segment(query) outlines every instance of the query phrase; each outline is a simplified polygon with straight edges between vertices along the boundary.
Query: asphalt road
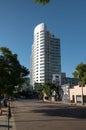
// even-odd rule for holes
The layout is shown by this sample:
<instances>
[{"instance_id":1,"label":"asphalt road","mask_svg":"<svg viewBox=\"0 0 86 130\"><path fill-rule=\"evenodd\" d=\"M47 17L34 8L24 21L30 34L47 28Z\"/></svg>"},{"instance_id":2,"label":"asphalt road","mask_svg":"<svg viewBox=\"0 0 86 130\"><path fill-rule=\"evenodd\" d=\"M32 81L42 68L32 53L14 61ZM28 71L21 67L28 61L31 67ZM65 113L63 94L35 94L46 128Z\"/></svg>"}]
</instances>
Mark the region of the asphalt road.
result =
<instances>
[{"instance_id":1,"label":"asphalt road","mask_svg":"<svg viewBox=\"0 0 86 130\"><path fill-rule=\"evenodd\" d=\"M19 100L21 101L16 101L12 102L12 110L14 114L14 118L16 126L16 130L86 130L86 107L74 106L67 105L63 104L59 104L43 103L42 101L32 100Z\"/></svg>"}]
</instances>

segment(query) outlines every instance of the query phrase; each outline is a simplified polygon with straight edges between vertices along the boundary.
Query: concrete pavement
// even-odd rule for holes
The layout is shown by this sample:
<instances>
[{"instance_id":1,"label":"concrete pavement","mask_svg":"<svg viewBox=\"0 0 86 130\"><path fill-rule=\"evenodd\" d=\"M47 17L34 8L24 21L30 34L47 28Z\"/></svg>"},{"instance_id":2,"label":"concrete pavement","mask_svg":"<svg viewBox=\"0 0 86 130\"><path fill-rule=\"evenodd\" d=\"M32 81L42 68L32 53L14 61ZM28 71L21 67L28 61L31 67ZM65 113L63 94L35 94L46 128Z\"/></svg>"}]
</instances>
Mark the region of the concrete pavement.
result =
<instances>
[{"instance_id":1,"label":"concrete pavement","mask_svg":"<svg viewBox=\"0 0 86 130\"><path fill-rule=\"evenodd\" d=\"M2 110L3 112L1 116L0 114L0 130L16 130L16 125L14 120L13 109L11 109L11 113L12 115L9 121L9 129L8 126L8 107L3 107ZM46 101L46 103L52 103L53 105L53 103L57 104L61 103L62 104L67 104L68 106L68 103L61 102L57 102L56 100L56 102L52 102ZM76 104L75 104L70 104L69 102L69 105L73 105L76 106ZM83 107L81 104L77 104L78 105L82 106ZM86 106L85 104L84 106ZM11 105L11 107L12 107L12 106Z\"/></svg>"},{"instance_id":2,"label":"concrete pavement","mask_svg":"<svg viewBox=\"0 0 86 130\"><path fill-rule=\"evenodd\" d=\"M60 103L54 104L50 102L45 103L45 102L37 100L20 100L18 101L13 102L12 107L13 105L13 109L16 125L17 130L50 130L54 129L61 130L86 130L86 107L76 106L73 103L72 106L67 104L68 105Z\"/></svg>"},{"instance_id":3,"label":"concrete pavement","mask_svg":"<svg viewBox=\"0 0 86 130\"><path fill-rule=\"evenodd\" d=\"M0 130L8 130L8 118L7 113L8 115L7 111L8 112L7 108L2 108L2 115L0 115Z\"/></svg>"},{"instance_id":4,"label":"concrete pavement","mask_svg":"<svg viewBox=\"0 0 86 130\"><path fill-rule=\"evenodd\" d=\"M12 110L11 111L11 119L10 117L8 121L8 111L9 111L8 107L2 107L2 115L0 115L0 130L16 130L14 118ZM9 126L9 127L8 128L8 126Z\"/></svg>"},{"instance_id":5,"label":"concrete pavement","mask_svg":"<svg viewBox=\"0 0 86 130\"><path fill-rule=\"evenodd\" d=\"M7 130L7 126L8 128L7 123L7 119L3 116L1 117L0 115L0 130Z\"/></svg>"}]
</instances>

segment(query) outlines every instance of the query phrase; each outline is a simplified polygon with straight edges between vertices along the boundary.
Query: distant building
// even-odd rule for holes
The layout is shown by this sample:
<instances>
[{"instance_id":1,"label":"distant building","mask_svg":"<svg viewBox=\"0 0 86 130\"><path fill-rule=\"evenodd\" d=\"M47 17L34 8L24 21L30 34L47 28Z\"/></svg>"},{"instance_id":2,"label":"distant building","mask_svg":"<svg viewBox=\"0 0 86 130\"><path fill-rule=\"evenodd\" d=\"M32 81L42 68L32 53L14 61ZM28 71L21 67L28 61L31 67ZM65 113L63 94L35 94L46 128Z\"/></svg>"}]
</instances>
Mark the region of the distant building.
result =
<instances>
[{"instance_id":1,"label":"distant building","mask_svg":"<svg viewBox=\"0 0 86 130\"><path fill-rule=\"evenodd\" d=\"M76 85L78 85L79 79L78 78L74 78L66 77L66 73L61 73L61 85L69 84L70 87L72 87Z\"/></svg>"},{"instance_id":2,"label":"distant building","mask_svg":"<svg viewBox=\"0 0 86 130\"><path fill-rule=\"evenodd\" d=\"M52 77L52 83L56 84L56 86L61 86L61 74L53 74Z\"/></svg>"},{"instance_id":3,"label":"distant building","mask_svg":"<svg viewBox=\"0 0 86 130\"><path fill-rule=\"evenodd\" d=\"M42 24L37 25L34 30L34 41L32 47L31 61L30 76L30 83L33 87L34 89L37 84L41 84L47 82L52 83L52 80L53 74L60 74L61 72L61 62L60 45L60 39L55 37L50 31L48 31L46 26L45 23L40 23Z\"/></svg>"},{"instance_id":4,"label":"distant building","mask_svg":"<svg viewBox=\"0 0 86 130\"><path fill-rule=\"evenodd\" d=\"M22 90L23 90L27 91L25 90L30 89L30 79L31 78L27 77L24 79L25 81L22 85Z\"/></svg>"},{"instance_id":5,"label":"distant building","mask_svg":"<svg viewBox=\"0 0 86 130\"><path fill-rule=\"evenodd\" d=\"M79 79L77 78L66 77L66 73L63 73L63 72L59 74L54 74L53 73L52 82L59 86L63 86L68 85L69 87L73 87L74 85L78 85Z\"/></svg>"},{"instance_id":6,"label":"distant building","mask_svg":"<svg viewBox=\"0 0 86 130\"><path fill-rule=\"evenodd\" d=\"M65 84L61 86L62 90L63 90L63 94L62 99L64 102L70 102L70 95L69 91L70 87L69 84Z\"/></svg>"},{"instance_id":7,"label":"distant building","mask_svg":"<svg viewBox=\"0 0 86 130\"><path fill-rule=\"evenodd\" d=\"M45 23L42 23L38 25L34 28L34 39L32 47L31 61L30 68L30 84L33 88L34 90L36 86L47 82L50 83L55 83L57 85L61 86L67 84L71 87L75 85L77 85L79 80L76 78L74 78L66 77L66 73L61 73L61 60L60 43L60 39L55 37L50 31L48 31L46 26Z\"/></svg>"},{"instance_id":8,"label":"distant building","mask_svg":"<svg viewBox=\"0 0 86 130\"><path fill-rule=\"evenodd\" d=\"M78 85L79 79L78 78L74 78L66 77L66 73L61 73L61 87L63 91L63 95L62 100L66 102L70 102L70 94L69 89L75 87L73 86Z\"/></svg>"}]
</instances>

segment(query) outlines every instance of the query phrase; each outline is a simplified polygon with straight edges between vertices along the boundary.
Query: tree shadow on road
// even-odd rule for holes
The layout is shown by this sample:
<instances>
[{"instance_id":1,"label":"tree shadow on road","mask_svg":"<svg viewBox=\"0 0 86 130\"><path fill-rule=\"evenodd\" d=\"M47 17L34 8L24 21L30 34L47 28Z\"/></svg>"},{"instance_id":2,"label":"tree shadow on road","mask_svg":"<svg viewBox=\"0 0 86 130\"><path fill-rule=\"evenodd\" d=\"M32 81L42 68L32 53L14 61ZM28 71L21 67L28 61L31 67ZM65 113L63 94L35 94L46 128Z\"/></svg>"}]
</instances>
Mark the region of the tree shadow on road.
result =
<instances>
[{"instance_id":1,"label":"tree shadow on road","mask_svg":"<svg viewBox=\"0 0 86 130\"><path fill-rule=\"evenodd\" d=\"M16 113L15 114L17 117L18 113L22 115L22 114L27 113L25 114L29 113L27 114L32 113L37 113L35 114L39 113L45 116L56 117L64 117L70 119L68 118L82 119L86 119L86 108L85 106L81 107L83 106L77 106L71 105L73 106L66 104L68 105L64 104L56 104L46 103L40 102L36 102L36 106L35 103L33 106L33 101L32 103L27 105L28 104L23 104L25 105L21 104L20 106L17 106L12 109L14 109L19 107L19 110L14 112ZM27 108L29 109L24 109ZM20 109L21 108L23 109Z\"/></svg>"},{"instance_id":2,"label":"tree shadow on road","mask_svg":"<svg viewBox=\"0 0 86 130\"><path fill-rule=\"evenodd\" d=\"M8 125L0 125L0 128L8 128ZM9 128L12 128L12 126L9 126Z\"/></svg>"},{"instance_id":3,"label":"tree shadow on road","mask_svg":"<svg viewBox=\"0 0 86 130\"><path fill-rule=\"evenodd\" d=\"M36 108L36 110L32 110L31 112L38 113L42 113L47 116L52 116L65 117L75 118L86 119L86 108L84 107L77 107L79 108L75 107L61 107L57 108L49 108L45 109L47 108L42 108L37 110Z\"/></svg>"}]
</instances>

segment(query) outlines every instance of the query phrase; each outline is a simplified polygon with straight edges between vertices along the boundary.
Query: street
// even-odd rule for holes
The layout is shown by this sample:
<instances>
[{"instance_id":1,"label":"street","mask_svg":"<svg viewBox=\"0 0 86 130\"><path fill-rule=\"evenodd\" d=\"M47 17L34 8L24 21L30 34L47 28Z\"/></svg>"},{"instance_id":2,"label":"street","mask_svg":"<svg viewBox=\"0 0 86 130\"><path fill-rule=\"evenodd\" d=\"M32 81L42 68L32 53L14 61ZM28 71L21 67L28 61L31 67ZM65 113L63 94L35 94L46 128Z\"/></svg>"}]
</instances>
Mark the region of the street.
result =
<instances>
[{"instance_id":1,"label":"street","mask_svg":"<svg viewBox=\"0 0 86 130\"><path fill-rule=\"evenodd\" d=\"M20 101L16 101L12 102L12 109L14 116L14 118L16 126L16 130L86 130L86 107L78 106L74 106L63 104L45 103L41 101L37 100L18 100Z\"/></svg>"}]
</instances>

